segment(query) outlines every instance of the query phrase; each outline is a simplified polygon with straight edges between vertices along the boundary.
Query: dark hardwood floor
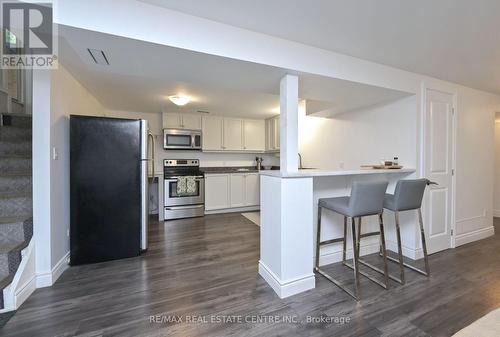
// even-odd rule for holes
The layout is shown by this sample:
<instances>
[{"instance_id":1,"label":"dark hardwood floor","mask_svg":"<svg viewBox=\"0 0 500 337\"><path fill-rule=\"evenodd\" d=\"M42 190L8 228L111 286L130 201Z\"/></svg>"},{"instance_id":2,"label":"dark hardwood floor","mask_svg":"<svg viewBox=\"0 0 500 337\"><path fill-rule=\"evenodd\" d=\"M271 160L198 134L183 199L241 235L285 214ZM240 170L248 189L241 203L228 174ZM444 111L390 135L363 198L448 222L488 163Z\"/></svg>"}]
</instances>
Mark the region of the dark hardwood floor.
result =
<instances>
[{"instance_id":1,"label":"dark hardwood floor","mask_svg":"<svg viewBox=\"0 0 500 337\"><path fill-rule=\"evenodd\" d=\"M363 300L357 303L339 289L321 277L317 277L317 288L281 301L257 273L259 253L259 228L239 214L227 214L150 225L150 247L147 253L137 258L69 268L51 288L37 289L0 332L4 336L275 336L449 336L500 305L500 238L498 234L491 238L430 256L432 275L429 279L410 271L406 273L408 281L405 287L393 282L387 292L366 279L362 279ZM350 278L352 274L337 264L328 268ZM275 317L279 322L254 322ZM314 317L317 321L307 323L307 316ZM232 321L225 323L209 321L225 319ZM207 319L208 323L187 321ZM286 318L295 322L283 322Z\"/></svg>"}]
</instances>

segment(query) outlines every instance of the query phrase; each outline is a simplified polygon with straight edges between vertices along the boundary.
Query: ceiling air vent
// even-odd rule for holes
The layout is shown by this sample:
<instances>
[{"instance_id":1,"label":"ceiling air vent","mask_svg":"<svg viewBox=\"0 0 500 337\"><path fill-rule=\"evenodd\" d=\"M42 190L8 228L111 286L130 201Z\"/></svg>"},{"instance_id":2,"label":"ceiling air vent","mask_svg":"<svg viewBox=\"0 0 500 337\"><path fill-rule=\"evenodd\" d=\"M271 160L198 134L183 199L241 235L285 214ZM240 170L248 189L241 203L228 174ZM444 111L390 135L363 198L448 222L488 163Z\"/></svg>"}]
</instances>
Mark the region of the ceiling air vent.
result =
<instances>
[{"instance_id":1,"label":"ceiling air vent","mask_svg":"<svg viewBox=\"0 0 500 337\"><path fill-rule=\"evenodd\" d=\"M109 63L108 59L103 51L101 50L87 48L88 51L91 57L96 64L105 65L109 65Z\"/></svg>"}]
</instances>

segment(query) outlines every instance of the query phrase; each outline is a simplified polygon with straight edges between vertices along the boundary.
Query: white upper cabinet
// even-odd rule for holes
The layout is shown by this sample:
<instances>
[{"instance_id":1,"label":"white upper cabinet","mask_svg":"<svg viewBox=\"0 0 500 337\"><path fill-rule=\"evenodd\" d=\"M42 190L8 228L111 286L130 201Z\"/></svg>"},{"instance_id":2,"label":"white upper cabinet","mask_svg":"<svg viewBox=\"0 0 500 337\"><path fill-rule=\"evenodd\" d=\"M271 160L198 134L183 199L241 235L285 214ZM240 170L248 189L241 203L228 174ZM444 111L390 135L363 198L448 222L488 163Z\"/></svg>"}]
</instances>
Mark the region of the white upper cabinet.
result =
<instances>
[{"instance_id":1,"label":"white upper cabinet","mask_svg":"<svg viewBox=\"0 0 500 337\"><path fill-rule=\"evenodd\" d=\"M163 119L163 128L181 128L182 121L181 120L181 115L176 113L163 113L162 117Z\"/></svg>"},{"instance_id":2,"label":"white upper cabinet","mask_svg":"<svg viewBox=\"0 0 500 337\"><path fill-rule=\"evenodd\" d=\"M276 151L280 149L280 117L278 116L266 120L266 150L269 151Z\"/></svg>"},{"instance_id":3,"label":"white upper cabinet","mask_svg":"<svg viewBox=\"0 0 500 337\"><path fill-rule=\"evenodd\" d=\"M223 137L223 146L224 150L231 151L239 151L243 150L243 142L242 135L243 129L242 125L243 123L241 119L224 118Z\"/></svg>"},{"instance_id":4,"label":"white upper cabinet","mask_svg":"<svg viewBox=\"0 0 500 337\"><path fill-rule=\"evenodd\" d=\"M252 120L232 118L228 118L213 116L203 116L202 122L203 140L203 151L217 151L246 152L259 153L265 151L265 120Z\"/></svg>"},{"instance_id":5,"label":"white upper cabinet","mask_svg":"<svg viewBox=\"0 0 500 337\"><path fill-rule=\"evenodd\" d=\"M189 129L192 130L201 130L201 115L191 114L169 113L163 113L162 118L163 116L163 128Z\"/></svg>"},{"instance_id":6,"label":"white upper cabinet","mask_svg":"<svg viewBox=\"0 0 500 337\"><path fill-rule=\"evenodd\" d=\"M202 127L201 116L192 114L186 114L182 116L182 123L181 127L185 129L194 130L201 130Z\"/></svg>"},{"instance_id":7,"label":"white upper cabinet","mask_svg":"<svg viewBox=\"0 0 500 337\"><path fill-rule=\"evenodd\" d=\"M243 146L244 150L251 151L265 151L265 120L243 120Z\"/></svg>"},{"instance_id":8,"label":"white upper cabinet","mask_svg":"<svg viewBox=\"0 0 500 337\"><path fill-rule=\"evenodd\" d=\"M202 122L202 149L205 151L220 151L224 150L223 145L223 118L219 117L212 117L204 116Z\"/></svg>"}]
</instances>

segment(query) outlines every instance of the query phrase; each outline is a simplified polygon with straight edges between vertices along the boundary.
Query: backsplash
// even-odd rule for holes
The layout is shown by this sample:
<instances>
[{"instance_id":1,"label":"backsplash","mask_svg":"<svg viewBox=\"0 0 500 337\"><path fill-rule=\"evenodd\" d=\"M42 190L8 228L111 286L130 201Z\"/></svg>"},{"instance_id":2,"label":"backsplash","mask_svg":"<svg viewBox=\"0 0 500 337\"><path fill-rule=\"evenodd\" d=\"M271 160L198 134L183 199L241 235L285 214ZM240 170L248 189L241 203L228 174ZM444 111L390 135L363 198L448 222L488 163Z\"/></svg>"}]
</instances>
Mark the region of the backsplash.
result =
<instances>
[{"instance_id":1,"label":"backsplash","mask_svg":"<svg viewBox=\"0 0 500 337\"><path fill-rule=\"evenodd\" d=\"M280 158L273 154L255 153L256 154L248 153L207 153L199 151L188 151L168 150L164 150L162 145L158 140L159 137L155 136L156 142L155 168L156 172L161 172L164 159L200 159L200 166L205 167L221 167L244 166L256 166L255 158L258 156L264 158L263 166L278 166L280 162Z\"/></svg>"}]
</instances>

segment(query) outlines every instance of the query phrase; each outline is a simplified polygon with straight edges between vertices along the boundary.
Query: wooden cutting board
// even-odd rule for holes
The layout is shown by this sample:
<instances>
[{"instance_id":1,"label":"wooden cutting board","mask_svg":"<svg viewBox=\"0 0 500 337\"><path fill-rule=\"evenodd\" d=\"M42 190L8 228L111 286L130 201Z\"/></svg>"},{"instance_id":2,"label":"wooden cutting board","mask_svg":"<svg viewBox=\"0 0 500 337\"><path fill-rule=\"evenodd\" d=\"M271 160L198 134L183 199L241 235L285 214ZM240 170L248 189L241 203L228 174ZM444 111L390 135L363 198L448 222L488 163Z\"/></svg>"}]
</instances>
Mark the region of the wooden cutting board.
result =
<instances>
[{"instance_id":1,"label":"wooden cutting board","mask_svg":"<svg viewBox=\"0 0 500 337\"><path fill-rule=\"evenodd\" d=\"M398 165L394 165L388 166L380 164L370 164L368 165L361 165L361 168L374 169L402 169L403 167L404 166Z\"/></svg>"}]
</instances>

